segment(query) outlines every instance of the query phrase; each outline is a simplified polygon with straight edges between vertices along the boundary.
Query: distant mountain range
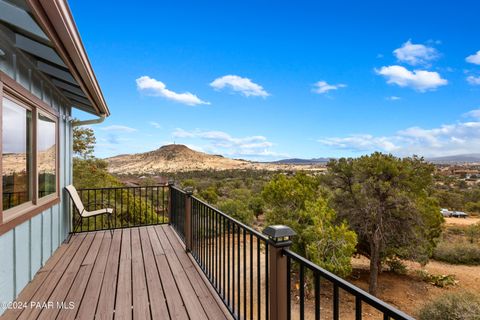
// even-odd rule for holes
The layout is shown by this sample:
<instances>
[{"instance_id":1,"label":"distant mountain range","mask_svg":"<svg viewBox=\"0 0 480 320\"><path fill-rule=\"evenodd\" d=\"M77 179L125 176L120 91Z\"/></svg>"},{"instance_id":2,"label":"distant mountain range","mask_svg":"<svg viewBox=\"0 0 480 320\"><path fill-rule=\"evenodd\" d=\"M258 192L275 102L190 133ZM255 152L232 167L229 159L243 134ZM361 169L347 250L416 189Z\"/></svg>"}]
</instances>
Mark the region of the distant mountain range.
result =
<instances>
[{"instance_id":1,"label":"distant mountain range","mask_svg":"<svg viewBox=\"0 0 480 320\"><path fill-rule=\"evenodd\" d=\"M465 154L448 156L440 157L436 157L426 158L427 161L438 164L452 164L459 163L457 164L466 163L480 163L480 153L476 153L472 154ZM283 164L302 165L306 165L325 164L335 158L317 158L309 159L293 158L291 159L284 159L272 162L272 163Z\"/></svg>"},{"instance_id":2,"label":"distant mountain range","mask_svg":"<svg viewBox=\"0 0 480 320\"><path fill-rule=\"evenodd\" d=\"M156 150L143 153L133 154L125 154L105 159L109 164L109 171L118 174L150 174L170 172L181 172L211 170L219 171L226 170L266 170L271 171L282 170L286 171L307 170L323 170L322 162L317 159L308 160L296 159L291 159L274 162L256 162L239 159L232 159L221 156L195 151L184 145L176 144L172 144L163 146Z\"/></svg>"},{"instance_id":3,"label":"distant mountain range","mask_svg":"<svg viewBox=\"0 0 480 320\"><path fill-rule=\"evenodd\" d=\"M324 164L328 163L332 158L320 158L306 159L296 158L293 158L289 159L284 159L276 161L271 162L271 163L282 164L303 165L307 165Z\"/></svg>"},{"instance_id":4,"label":"distant mountain range","mask_svg":"<svg viewBox=\"0 0 480 320\"><path fill-rule=\"evenodd\" d=\"M109 164L109 171L118 174L149 174L173 172L181 172L211 170L219 171L226 170L246 170L291 171L304 170L321 171L325 170L325 165L332 158L320 158L306 159L296 158L286 159L270 162L257 162L239 159L232 159L221 156L195 151L184 145L176 144L172 144L163 146L156 150L143 153L133 154L125 154L105 159ZM426 160L438 164L473 163L480 163L480 154L469 154L444 157L430 158Z\"/></svg>"},{"instance_id":5,"label":"distant mountain range","mask_svg":"<svg viewBox=\"0 0 480 320\"><path fill-rule=\"evenodd\" d=\"M480 153L475 153L473 154L468 154L456 155L440 157L427 158L427 161L429 161L433 163L441 164L445 164L466 163L480 163Z\"/></svg>"}]
</instances>

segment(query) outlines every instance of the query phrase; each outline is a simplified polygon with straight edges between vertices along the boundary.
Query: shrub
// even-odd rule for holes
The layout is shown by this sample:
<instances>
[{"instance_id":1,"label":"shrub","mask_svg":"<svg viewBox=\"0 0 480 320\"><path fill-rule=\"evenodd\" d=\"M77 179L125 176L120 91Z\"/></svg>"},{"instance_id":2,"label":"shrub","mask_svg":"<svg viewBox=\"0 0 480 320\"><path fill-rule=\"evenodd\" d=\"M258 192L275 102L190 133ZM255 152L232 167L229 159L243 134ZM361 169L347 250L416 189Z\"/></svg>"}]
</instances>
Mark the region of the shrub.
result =
<instances>
[{"instance_id":1,"label":"shrub","mask_svg":"<svg viewBox=\"0 0 480 320\"><path fill-rule=\"evenodd\" d=\"M455 264L476 265L480 265L480 245L475 243L463 242L450 243L443 241L438 244L433 254L433 259L450 263Z\"/></svg>"},{"instance_id":2,"label":"shrub","mask_svg":"<svg viewBox=\"0 0 480 320\"><path fill-rule=\"evenodd\" d=\"M418 315L419 320L480 320L480 298L472 293L466 292L457 292L455 293L448 293L441 296L435 300L423 306Z\"/></svg>"},{"instance_id":3,"label":"shrub","mask_svg":"<svg viewBox=\"0 0 480 320\"><path fill-rule=\"evenodd\" d=\"M222 201L218 204L218 208L223 212L240 221L248 225L252 223L254 218L253 211L249 210L247 205L245 202L238 200L229 199Z\"/></svg>"},{"instance_id":4,"label":"shrub","mask_svg":"<svg viewBox=\"0 0 480 320\"><path fill-rule=\"evenodd\" d=\"M472 244L477 242L480 238L480 223L476 223L478 224L471 225L466 228L465 233L466 236L469 242L472 243Z\"/></svg>"},{"instance_id":5,"label":"shrub","mask_svg":"<svg viewBox=\"0 0 480 320\"><path fill-rule=\"evenodd\" d=\"M211 186L199 192L199 196L207 202L207 203L215 205L217 202L219 197L214 186Z\"/></svg>"},{"instance_id":6,"label":"shrub","mask_svg":"<svg viewBox=\"0 0 480 320\"><path fill-rule=\"evenodd\" d=\"M417 273L423 281L427 282L435 286L443 288L449 286L453 286L455 285L459 282L456 280L454 275L437 275L431 274L426 270L418 270Z\"/></svg>"},{"instance_id":7,"label":"shrub","mask_svg":"<svg viewBox=\"0 0 480 320\"><path fill-rule=\"evenodd\" d=\"M396 257L389 259L386 262L387 266L389 267L389 271L393 272L397 274L402 274L402 275L406 274L408 270L406 266L401 260Z\"/></svg>"}]
</instances>

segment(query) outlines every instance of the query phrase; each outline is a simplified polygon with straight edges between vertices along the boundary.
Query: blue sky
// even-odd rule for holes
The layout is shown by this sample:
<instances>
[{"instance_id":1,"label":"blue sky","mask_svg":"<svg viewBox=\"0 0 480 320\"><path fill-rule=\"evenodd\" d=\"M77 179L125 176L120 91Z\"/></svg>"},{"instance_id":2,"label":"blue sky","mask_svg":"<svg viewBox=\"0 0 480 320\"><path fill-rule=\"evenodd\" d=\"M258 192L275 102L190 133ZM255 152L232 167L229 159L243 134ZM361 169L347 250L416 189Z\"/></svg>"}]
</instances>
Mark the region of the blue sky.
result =
<instances>
[{"instance_id":1,"label":"blue sky","mask_svg":"<svg viewBox=\"0 0 480 320\"><path fill-rule=\"evenodd\" d=\"M186 144L198 150L239 158L266 160L290 157L326 157L355 156L378 150L402 156L414 154L433 156L480 152L480 37L478 23L480 4L475 1L456 1L454 5L445 1L406 1L396 4L386 1L234 1L189 2L185 1L137 1L133 4L114 4L106 1L70 0L70 5L86 48L112 114L103 124L94 126L98 143L95 154L100 157L148 151L173 142Z\"/></svg>"}]
</instances>

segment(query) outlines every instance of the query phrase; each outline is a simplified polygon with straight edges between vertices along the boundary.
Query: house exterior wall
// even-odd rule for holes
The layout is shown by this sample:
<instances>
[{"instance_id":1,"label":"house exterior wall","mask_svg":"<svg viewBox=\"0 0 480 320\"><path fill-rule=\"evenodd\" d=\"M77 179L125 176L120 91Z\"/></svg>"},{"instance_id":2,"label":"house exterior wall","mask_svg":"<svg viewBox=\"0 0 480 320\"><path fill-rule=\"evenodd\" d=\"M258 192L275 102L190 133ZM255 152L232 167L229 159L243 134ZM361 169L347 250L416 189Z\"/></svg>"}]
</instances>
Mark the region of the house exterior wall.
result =
<instances>
[{"instance_id":1,"label":"house exterior wall","mask_svg":"<svg viewBox=\"0 0 480 320\"><path fill-rule=\"evenodd\" d=\"M26 89L56 110L59 114L58 128L59 132L59 179L60 203L56 204L39 214L8 231L0 236L0 303L13 301L69 234L70 226L70 204L63 187L72 183L72 125L68 119L71 115L71 108L66 99L40 74L35 70L35 66L27 56L13 48L13 36L10 30L0 24L0 48L3 52L3 56L0 56L0 70L20 84ZM0 304L0 315L4 312Z\"/></svg>"}]
</instances>

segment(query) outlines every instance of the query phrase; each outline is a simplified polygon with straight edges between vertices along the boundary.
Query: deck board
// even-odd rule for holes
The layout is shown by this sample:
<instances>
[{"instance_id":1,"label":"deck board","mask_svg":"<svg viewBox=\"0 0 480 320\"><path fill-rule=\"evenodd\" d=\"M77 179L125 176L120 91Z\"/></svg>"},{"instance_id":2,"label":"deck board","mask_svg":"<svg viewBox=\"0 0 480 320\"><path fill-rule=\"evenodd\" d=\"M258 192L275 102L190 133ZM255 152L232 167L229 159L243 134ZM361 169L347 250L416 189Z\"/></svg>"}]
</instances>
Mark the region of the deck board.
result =
<instances>
[{"instance_id":1,"label":"deck board","mask_svg":"<svg viewBox=\"0 0 480 320\"><path fill-rule=\"evenodd\" d=\"M121 248L122 236L122 230L115 230L107 259L103 277L102 280L101 290L99 293L98 303L96 309L86 304L81 304L78 319L92 319L94 318L102 320L113 319L113 311L114 311L117 283L119 260ZM100 289L99 282L91 280L89 282L89 286ZM83 312L90 314L88 317L80 317L83 306L84 309L90 309ZM88 288L85 297L89 298Z\"/></svg>"},{"instance_id":2,"label":"deck board","mask_svg":"<svg viewBox=\"0 0 480 320\"><path fill-rule=\"evenodd\" d=\"M223 309L194 265L169 225L159 225L115 230L113 235L104 231L75 234L69 243L64 243L60 247L35 276L19 295L18 301L27 302L51 302L56 306L52 308L26 308L22 310L7 310L0 319L135 319L231 319L230 315ZM67 306L72 302L73 308L57 308L57 302Z\"/></svg>"},{"instance_id":3,"label":"deck board","mask_svg":"<svg viewBox=\"0 0 480 320\"><path fill-rule=\"evenodd\" d=\"M37 290L33 296L30 301L36 304L36 306L23 309L18 319L36 319L41 310L41 309L36 307L38 304L42 304L47 302L49 297L51 293L55 288L61 277L71 261L74 257L87 235L79 235L78 241L74 241L62 257L60 261L51 270L45 272L49 272L48 276L42 284Z\"/></svg>"},{"instance_id":4,"label":"deck board","mask_svg":"<svg viewBox=\"0 0 480 320\"><path fill-rule=\"evenodd\" d=\"M195 291L188 279L186 275L185 271L182 267L164 231L162 227L157 227L156 230L163 248L164 248L166 257L174 278L177 284L180 294L183 299L185 307L189 315L195 315L196 319L203 320L208 319Z\"/></svg>"},{"instance_id":5,"label":"deck board","mask_svg":"<svg viewBox=\"0 0 480 320\"><path fill-rule=\"evenodd\" d=\"M151 312L152 319L159 319L164 315L168 314L168 310L165 297L156 264L152 247L151 246L150 240L148 232L146 228L140 228L140 234L145 264L145 268L146 278L150 304Z\"/></svg>"}]
</instances>

